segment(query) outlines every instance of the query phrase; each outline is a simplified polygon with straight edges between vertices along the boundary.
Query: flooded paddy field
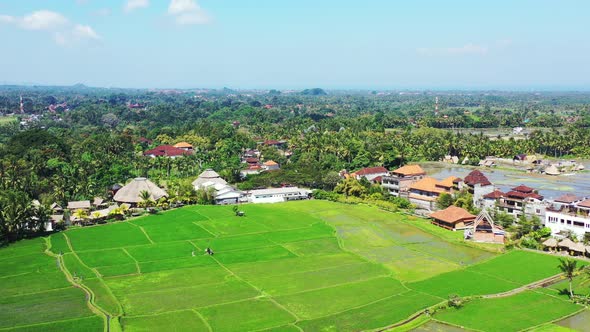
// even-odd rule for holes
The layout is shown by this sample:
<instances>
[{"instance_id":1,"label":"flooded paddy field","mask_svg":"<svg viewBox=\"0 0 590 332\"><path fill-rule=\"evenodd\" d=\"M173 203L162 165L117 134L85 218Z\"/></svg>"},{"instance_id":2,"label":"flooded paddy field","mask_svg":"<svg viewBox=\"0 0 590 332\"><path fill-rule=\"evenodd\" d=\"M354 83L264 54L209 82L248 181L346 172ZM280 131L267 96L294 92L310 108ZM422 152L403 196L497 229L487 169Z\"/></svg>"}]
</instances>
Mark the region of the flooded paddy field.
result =
<instances>
[{"instance_id":1,"label":"flooded paddy field","mask_svg":"<svg viewBox=\"0 0 590 332\"><path fill-rule=\"evenodd\" d=\"M538 190L540 194L550 199L558 197L565 193L573 193L580 196L590 196L590 171L579 172L571 175L552 176L540 174L529 174L521 171L498 168L473 167L458 165L451 165L440 163L428 163L423 166L429 177L430 176L440 180L450 176L457 176L463 178L474 169L478 169L485 174L492 183L499 189L505 192L516 186L523 184ZM586 169L590 166L590 162L584 162Z\"/></svg>"}]
</instances>

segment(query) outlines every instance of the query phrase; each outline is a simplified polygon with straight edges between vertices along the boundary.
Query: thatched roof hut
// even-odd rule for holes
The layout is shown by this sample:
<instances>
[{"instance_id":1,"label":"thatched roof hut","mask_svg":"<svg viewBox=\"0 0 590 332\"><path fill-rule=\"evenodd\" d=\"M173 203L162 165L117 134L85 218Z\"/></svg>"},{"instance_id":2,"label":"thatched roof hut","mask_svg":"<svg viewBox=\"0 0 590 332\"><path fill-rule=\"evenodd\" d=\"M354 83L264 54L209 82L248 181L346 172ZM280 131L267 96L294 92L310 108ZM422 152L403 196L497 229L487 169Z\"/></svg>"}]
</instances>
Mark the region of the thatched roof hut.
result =
<instances>
[{"instance_id":1,"label":"thatched roof hut","mask_svg":"<svg viewBox=\"0 0 590 332\"><path fill-rule=\"evenodd\" d=\"M577 242L579 243L574 243L570 248L570 250L578 253L582 253L583 254L586 250L586 248L583 243L581 243Z\"/></svg>"},{"instance_id":2,"label":"thatched roof hut","mask_svg":"<svg viewBox=\"0 0 590 332\"><path fill-rule=\"evenodd\" d=\"M550 238L546 240L541 244L546 247L554 248L558 246L558 243L556 239L554 238Z\"/></svg>"},{"instance_id":3,"label":"thatched roof hut","mask_svg":"<svg viewBox=\"0 0 590 332\"><path fill-rule=\"evenodd\" d=\"M142 201L140 195L142 191L147 191L150 195L150 199L155 201L163 197L168 196L166 192L162 189L157 186L149 180L145 178L135 178L135 179L118 190L113 199L118 202L128 203L132 203L136 204Z\"/></svg>"},{"instance_id":4,"label":"thatched roof hut","mask_svg":"<svg viewBox=\"0 0 590 332\"><path fill-rule=\"evenodd\" d=\"M575 245L575 243L569 239L567 238L558 243L558 247L565 248L569 250L571 247Z\"/></svg>"},{"instance_id":5,"label":"thatched roof hut","mask_svg":"<svg viewBox=\"0 0 590 332\"><path fill-rule=\"evenodd\" d=\"M549 165L545 170L545 174L550 175L559 175L561 174L557 167L554 165Z\"/></svg>"}]
</instances>

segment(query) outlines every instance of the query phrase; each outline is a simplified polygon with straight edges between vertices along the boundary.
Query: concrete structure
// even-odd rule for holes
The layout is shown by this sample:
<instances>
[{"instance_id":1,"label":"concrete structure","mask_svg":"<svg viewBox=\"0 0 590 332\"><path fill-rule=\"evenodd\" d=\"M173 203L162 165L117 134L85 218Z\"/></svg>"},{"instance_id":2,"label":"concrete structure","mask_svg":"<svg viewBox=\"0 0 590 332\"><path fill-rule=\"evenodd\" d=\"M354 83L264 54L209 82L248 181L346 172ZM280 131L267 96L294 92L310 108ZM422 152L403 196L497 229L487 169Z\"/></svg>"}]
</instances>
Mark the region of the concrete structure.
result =
<instances>
[{"instance_id":1,"label":"concrete structure","mask_svg":"<svg viewBox=\"0 0 590 332\"><path fill-rule=\"evenodd\" d=\"M426 177L415 183L409 187L409 201L413 204L420 208L430 210L436 210L436 201L441 193L444 191L436 186L438 182L436 179L430 177Z\"/></svg>"},{"instance_id":2,"label":"concrete structure","mask_svg":"<svg viewBox=\"0 0 590 332\"><path fill-rule=\"evenodd\" d=\"M382 186L387 189L390 194L399 197L408 197L409 193L409 187L426 176L425 171L418 165L406 165L391 172L387 175L382 177Z\"/></svg>"},{"instance_id":3,"label":"concrete structure","mask_svg":"<svg viewBox=\"0 0 590 332\"><path fill-rule=\"evenodd\" d=\"M245 201L245 194L241 191L228 184L218 173L211 169L207 169L199 175L197 179L192 182L192 184L196 190L213 190L214 194L215 204L223 205L241 203L239 202Z\"/></svg>"},{"instance_id":4,"label":"concrete structure","mask_svg":"<svg viewBox=\"0 0 590 332\"><path fill-rule=\"evenodd\" d=\"M530 216L537 215L541 217L544 215L545 209L543 202L544 197L536 193L534 189L524 185L520 185L505 193L498 201L498 209L516 217L523 215Z\"/></svg>"},{"instance_id":5,"label":"concrete structure","mask_svg":"<svg viewBox=\"0 0 590 332\"><path fill-rule=\"evenodd\" d=\"M280 188L272 188L266 189L254 190L247 192L248 202L255 203L274 203L283 202L291 200L297 200L308 199L310 192L311 194L310 190L300 188L296 187L284 187Z\"/></svg>"},{"instance_id":6,"label":"concrete structure","mask_svg":"<svg viewBox=\"0 0 590 332\"><path fill-rule=\"evenodd\" d=\"M550 228L553 235L561 233L570 232L576 235L579 240L583 240L585 236L590 236L585 234L590 234L590 198L576 203L564 205L558 203L554 204L547 208L545 215L545 226Z\"/></svg>"},{"instance_id":7,"label":"concrete structure","mask_svg":"<svg viewBox=\"0 0 590 332\"><path fill-rule=\"evenodd\" d=\"M484 196L494 191L495 189L491 182L488 179L482 172L478 170L474 170L467 175L462 181L458 179L454 181L457 185L459 189L467 189L469 193L473 194L473 202L476 207L481 208L484 206Z\"/></svg>"}]
</instances>

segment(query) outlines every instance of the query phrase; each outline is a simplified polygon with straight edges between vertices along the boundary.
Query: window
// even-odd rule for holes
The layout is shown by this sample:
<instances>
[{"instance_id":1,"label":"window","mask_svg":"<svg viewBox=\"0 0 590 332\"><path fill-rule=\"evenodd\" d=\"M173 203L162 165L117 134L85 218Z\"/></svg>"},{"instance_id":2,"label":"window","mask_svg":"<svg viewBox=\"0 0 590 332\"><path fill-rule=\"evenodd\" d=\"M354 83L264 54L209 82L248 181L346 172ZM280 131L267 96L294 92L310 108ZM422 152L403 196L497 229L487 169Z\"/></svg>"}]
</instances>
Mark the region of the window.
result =
<instances>
[{"instance_id":1,"label":"window","mask_svg":"<svg viewBox=\"0 0 590 332\"><path fill-rule=\"evenodd\" d=\"M579 227L584 227L584 223L579 221L575 221L574 220L573 225Z\"/></svg>"}]
</instances>

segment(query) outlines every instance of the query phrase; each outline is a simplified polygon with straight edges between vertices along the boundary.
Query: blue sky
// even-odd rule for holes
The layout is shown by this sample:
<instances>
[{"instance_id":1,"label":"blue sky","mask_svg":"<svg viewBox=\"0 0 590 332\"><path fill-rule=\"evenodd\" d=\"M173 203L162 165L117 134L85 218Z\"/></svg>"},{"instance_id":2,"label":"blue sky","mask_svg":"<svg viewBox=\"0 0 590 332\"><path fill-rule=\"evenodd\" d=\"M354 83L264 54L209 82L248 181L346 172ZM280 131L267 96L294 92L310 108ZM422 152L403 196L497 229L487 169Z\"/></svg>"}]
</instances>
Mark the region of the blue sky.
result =
<instances>
[{"instance_id":1,"label":"blue sky","mask_svg":"<svg viewBox=\"0 0 590 332\"><path fill-rule=\"evenodd\" d=\"M590 90L590 0L498 0L494 1L374 0L355 1L341 0L92 0L0 0L0 82L67 85L82 83L92 86L152 88L188 88L211 87L296 89L310 87L380 89L550 89L571 89Z\"/></svg>"}]
</instances>

